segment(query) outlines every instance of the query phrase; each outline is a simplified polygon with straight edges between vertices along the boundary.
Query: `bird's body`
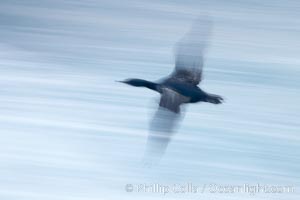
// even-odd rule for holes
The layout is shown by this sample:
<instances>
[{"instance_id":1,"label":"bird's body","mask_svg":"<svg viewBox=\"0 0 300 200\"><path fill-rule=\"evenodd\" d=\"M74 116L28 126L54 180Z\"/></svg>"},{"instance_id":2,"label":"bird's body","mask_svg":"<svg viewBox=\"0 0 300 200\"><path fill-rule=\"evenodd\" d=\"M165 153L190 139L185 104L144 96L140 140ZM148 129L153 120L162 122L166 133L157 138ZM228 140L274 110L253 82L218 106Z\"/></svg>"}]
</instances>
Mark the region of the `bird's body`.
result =
<instances>
[{"instance_id":1,"label":"bird's body","mask_svg":"<svg viewBox=\"0 0 300 200\"><path fill-rule=\"evenodd\" d=\"M154 117L151 123L149 138L148 136L147 154L154 154L154 157L160 157L164 152L168 144L173 133L174 128L178 120L178 115L180 112L180 106L188 103L207 102L215 104L219 104L223 102L223 98L217 95L207 93L200 89L198 86L202 79L203 57L204 51L206 47L211 25L210 21L200 19L194 25L190 31L177 43L175 65L174 72L166 78L159 82L153 82L140 79L128 79L122 82L137 87L145 87L161 94L159 108Z\"/></svg>"},{"instance_id":2,"label":"bird's body","mask_svg":"<svg viewBox=\"0 0 300 200\"><path fill-rule=\"evenodd\" d=\"M161 101L160 106L164 105L166 105L162 107L165 107L171 111L175 112L177 113L179 108L173 108L175 107L179 107L182 103L187 103L208 102L218 104L223 100L220 96L216 95L212 95L207 93L202 90L196 85L182 81L176 79L172 77L170 77L158 83L148 81L141 79L129 79L121 82L137 87L145 87L160 93L161 95ZM178 98L182 100L175 105L175 102L171 103L169 107L162 102L165 98L165 95L169 95L172 99Z\"/></svg>"}]
</instances>

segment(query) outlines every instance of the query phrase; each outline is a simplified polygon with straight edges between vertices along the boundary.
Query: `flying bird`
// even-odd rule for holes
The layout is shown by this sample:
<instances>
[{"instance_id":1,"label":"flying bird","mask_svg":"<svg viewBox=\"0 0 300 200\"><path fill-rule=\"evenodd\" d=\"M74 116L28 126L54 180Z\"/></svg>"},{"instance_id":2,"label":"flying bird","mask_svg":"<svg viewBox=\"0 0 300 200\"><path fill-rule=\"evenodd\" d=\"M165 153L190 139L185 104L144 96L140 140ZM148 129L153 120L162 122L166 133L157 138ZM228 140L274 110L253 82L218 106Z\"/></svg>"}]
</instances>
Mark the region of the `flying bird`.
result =
<instances>
[{"instance_id":1,"label":"flying bird","mask_svg":"<svg viewBox=\"0 0 300 200\"><path fill-rule=\"evenodd\" d=\"M151 159L151 162L156 162L153 160L159 160L164 153L174 132L174 130L180 118L181 106L189 103L206 102L214 104L219 104L223 102L223 98L218 95L208 93L202 90L198 85L202 81L204 55L208 44L212 23L209 18L200 18L195 21L190 29L178 42L175 47L175 68L170 75L158 82L153 82L141 79L127 79L120 82L137 87L144 87L159 93L160 95L160 99L159 106L150 124L150 128L145 155L147 159Z\"/></svg>"}]
</instances>

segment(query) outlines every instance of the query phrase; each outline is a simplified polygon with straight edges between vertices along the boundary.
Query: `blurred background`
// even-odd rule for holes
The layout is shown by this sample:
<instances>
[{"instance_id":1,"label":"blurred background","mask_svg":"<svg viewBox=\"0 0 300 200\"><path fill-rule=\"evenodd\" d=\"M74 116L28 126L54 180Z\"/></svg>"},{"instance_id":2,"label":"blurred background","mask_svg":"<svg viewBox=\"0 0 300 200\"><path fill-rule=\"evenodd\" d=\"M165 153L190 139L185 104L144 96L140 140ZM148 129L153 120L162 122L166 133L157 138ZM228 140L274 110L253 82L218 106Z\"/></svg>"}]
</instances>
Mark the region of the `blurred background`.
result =
<instances>
[{"instance_id":1,"label":"blurred background","mask_svg":"<svg viewBox=\"0 0 300 200\"><path fill-rule=\"evenodd\" d=\"M19 199L26 200L137 199L284 199L299 199L300 170L300 123L300 93L300 19L300 2L295 0L280 1L276 0L228 1L214 0L210 1L194 0L179 1L137 0L110 1L92 0L1 0L0 5L0 166L0 198L7 200ZM176 134L160 164L152 168L143 168L140 162L144 151L148 131L149 121L153 116L159 96L152 91L128 87L114 81L130 77L137 77L150 80L156 80L170 73L174 66L173 46L186 33L192 21L200 15L212 16L214 24L211 40L205 59L203 89L224 96L226 102L219 106L201 103L189 106ZM155 184L167 185L192 183L197 186L258 184L262 185L293 186L295 192L271 193L260 192L253 194L242 192L229 193L213 192L206 187L204 191L196 193L162 194L158 192L126 191L126 185Z\"/></svg>"}]
</instances>

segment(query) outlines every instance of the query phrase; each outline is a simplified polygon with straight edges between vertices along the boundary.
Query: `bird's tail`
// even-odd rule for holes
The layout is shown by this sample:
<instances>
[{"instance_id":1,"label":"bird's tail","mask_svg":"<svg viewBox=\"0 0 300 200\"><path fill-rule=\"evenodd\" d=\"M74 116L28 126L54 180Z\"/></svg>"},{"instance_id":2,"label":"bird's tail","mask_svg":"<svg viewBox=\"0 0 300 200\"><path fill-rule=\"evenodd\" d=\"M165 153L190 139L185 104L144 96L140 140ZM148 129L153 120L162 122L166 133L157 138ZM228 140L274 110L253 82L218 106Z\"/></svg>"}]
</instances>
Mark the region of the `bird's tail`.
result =
<instances>
[{"instance_id":1,"label":"bird's tail","mask_svg":"<svg viewBox=\"0 0 300 200\"><path fill-rule=\"evenodd\" d=\"M224 100L221 96L213 94L207 94L207 96L205 100L207 102L215 104L221 104Z\"/></svg>"},{"instance_id":2,"label":"bird's tail","mask_svg":"<svg viewBox=\"0 0 300 200\"><path fill-rule=\"evenodd\" d=\"M127 79L123 81L119 81L117 82L121 82L126 84L137 87L145 87L152 90L157 91L158 91L158 84L156 83L141 79Z\"/></svg>"}]
</instances>

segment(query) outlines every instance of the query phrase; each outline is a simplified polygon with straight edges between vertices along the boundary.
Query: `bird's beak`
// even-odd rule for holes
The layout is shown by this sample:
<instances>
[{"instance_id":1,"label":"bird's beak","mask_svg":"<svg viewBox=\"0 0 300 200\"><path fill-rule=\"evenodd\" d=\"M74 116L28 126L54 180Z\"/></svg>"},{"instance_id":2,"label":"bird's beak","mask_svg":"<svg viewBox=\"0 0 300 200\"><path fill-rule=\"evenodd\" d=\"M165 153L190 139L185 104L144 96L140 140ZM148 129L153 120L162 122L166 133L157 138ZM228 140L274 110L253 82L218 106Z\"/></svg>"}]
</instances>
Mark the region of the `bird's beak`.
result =
<instances>
[{"instance_id":1,"label":"bird's beak","mask_svg":"<svg viewBox=\"0 0 300 200\"><path fill-rule=\"evenodd\" d=\"M129 79L127 79L120 81L115 81L118 82L126 84L130 84L128 83Z\"/></svg>"},{"instance_id":2,"label":"bird's beak","mask_svg":"<svg viewBox=\"0 0 300 200\"><path fill-rule=\"evenodd\" d=\"M125 81L120 81L116 80L115 82L125 83Z\"/></svg>"}]
</instances>

